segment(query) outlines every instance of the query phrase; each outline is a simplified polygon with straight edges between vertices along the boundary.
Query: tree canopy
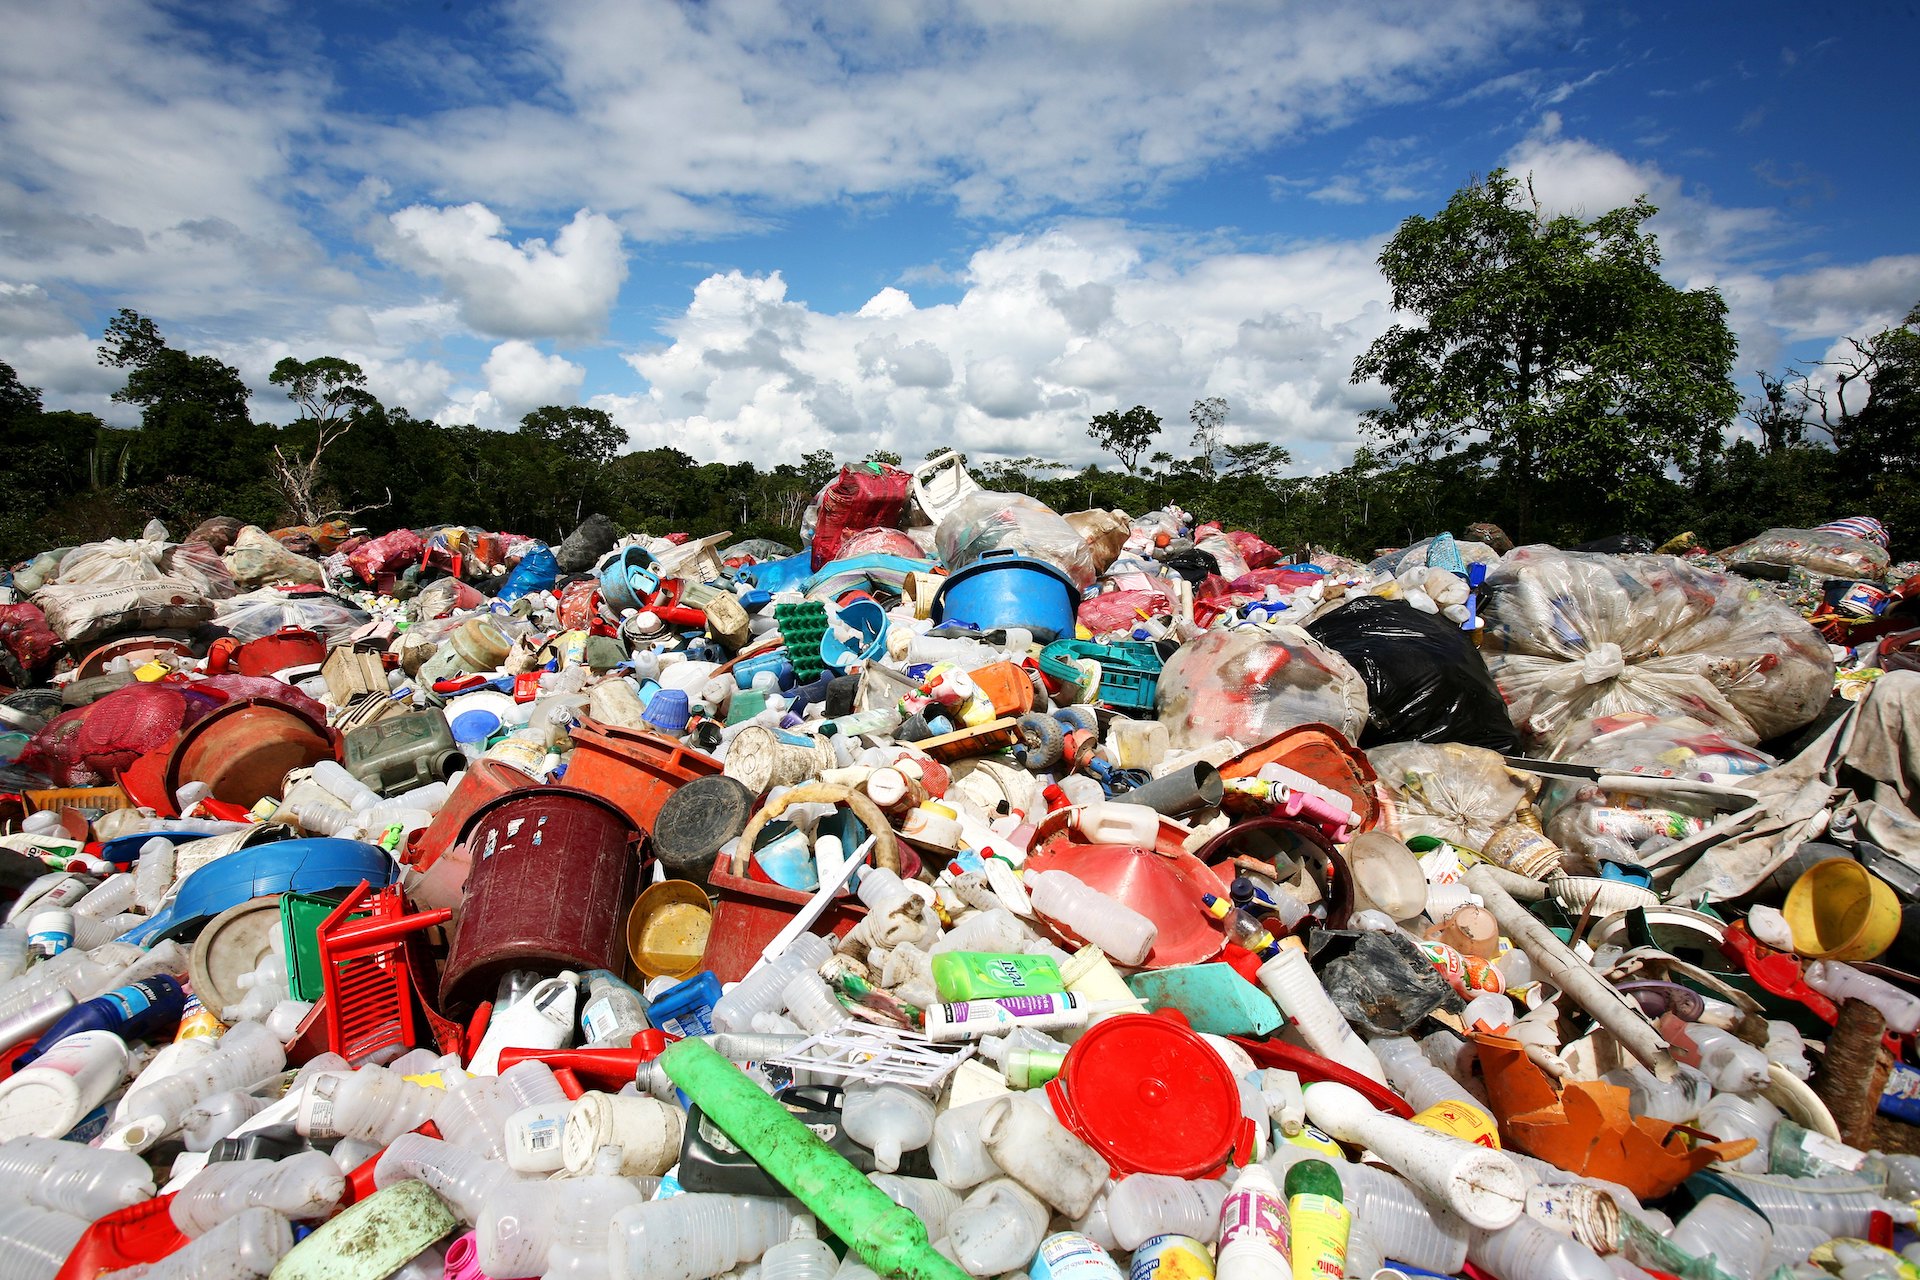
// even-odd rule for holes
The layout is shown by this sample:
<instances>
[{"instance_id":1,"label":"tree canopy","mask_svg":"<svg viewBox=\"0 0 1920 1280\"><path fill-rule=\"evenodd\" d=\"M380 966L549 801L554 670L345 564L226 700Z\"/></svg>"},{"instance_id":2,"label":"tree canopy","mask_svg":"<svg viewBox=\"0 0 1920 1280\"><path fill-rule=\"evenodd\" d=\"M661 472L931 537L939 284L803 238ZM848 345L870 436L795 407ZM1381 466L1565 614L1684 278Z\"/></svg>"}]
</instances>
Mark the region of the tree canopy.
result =
<instances>
[{"instance_id":1,"label":"tree canopy","mask_svg":"<svg viewBox=\"0 0 1920 1280\"><path fill-rule=\"evenodd\" d=\"M1162 428L1162 421L1156 413L1142 405L1136 405L1125 411L1111 410L1093 417L1089 423L1088 434L1102 449L1114 455L1131 475L1136 472L1138 461Z\"/></svg>"}]
</instances>

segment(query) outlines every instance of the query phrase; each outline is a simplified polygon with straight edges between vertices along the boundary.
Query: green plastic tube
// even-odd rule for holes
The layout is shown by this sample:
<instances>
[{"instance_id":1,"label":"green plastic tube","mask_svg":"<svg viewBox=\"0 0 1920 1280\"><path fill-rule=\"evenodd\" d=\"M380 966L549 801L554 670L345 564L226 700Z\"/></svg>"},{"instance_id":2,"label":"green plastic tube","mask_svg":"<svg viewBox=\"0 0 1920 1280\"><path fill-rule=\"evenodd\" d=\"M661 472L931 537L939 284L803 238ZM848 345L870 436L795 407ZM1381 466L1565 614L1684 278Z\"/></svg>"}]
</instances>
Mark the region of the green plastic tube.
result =
<instances>
[{"instance_id":1,"label":"green plastic tube","mask_svg":"<svg viewBox=\"0 0 1920 1280\"><path fill-rule=\"evenodd\" d=\"M906 1280L970 1280L965 1271L929 1246L923 1223L912 1212L896 1203L729 1061L700 1039L688 1038L669 1046L657 1061L670 1080L712 1121L883 1278Z\"/></svg>"}]
</instances>

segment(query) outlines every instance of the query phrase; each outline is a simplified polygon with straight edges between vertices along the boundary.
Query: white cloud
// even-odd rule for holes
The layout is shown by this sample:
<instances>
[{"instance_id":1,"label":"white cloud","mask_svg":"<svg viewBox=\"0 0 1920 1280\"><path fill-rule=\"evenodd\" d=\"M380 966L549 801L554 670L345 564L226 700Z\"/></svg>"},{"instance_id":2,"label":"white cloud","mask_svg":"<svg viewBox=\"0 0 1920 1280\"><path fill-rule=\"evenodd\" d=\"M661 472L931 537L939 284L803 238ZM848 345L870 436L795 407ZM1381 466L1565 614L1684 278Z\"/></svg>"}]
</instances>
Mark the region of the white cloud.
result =
<instances>
[{"instance_id":1,"label":"white cloud","mask_svg":"<svg viewBox=\"0 0 1920 1280\"><path fill-rule=\"evenodd\" d=\"M527 412L547 405L576 403L584 381L585 369L556 354L545 353L527 341L512 339L496 345L483 365L484 389L454 390L445 409L437 416L448 423L469 423L493 429L512 429Z\"/></svg>"},{"instance_id":2,"label":"white cloud","mask_svg":"<svg viewBox=\"0 0 1920 1280\"><path fill-rule=\"evenodd\" d=\"M457 300L462 321L489 336L526 338L590 336L603 326L628 272L619 229L610 218L581 209L551 243L535 238L512 244L503 221L483 204L473 203L454 207L411 206L389 215L392 237L382 246L385 255L418 273L437 276Z\"/></svg>"}]
</instances>

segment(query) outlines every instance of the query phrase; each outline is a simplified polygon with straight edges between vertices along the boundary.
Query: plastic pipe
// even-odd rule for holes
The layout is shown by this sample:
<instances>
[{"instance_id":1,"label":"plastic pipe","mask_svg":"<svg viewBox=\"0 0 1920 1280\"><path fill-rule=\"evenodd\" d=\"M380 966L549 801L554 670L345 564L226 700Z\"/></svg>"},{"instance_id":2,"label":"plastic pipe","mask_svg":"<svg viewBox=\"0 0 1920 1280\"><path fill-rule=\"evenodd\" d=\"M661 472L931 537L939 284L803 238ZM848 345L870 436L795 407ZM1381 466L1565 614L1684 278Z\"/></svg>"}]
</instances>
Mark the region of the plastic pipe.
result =
<instances>
[{"instance_id":1,"label":"plastic pipe","mask_svg":"<svg viewBox=\"0 0 1920 1280\"><path fill-rule=\"evenodd\" d=\"M895 1204L848 1161L828 1147L779 1102L701 1040L686 1040L669 1047L659 1061L669 1077L714 1123L815 1214L821 1222L880 1274L910 1280L963 1280L967 1273L929 1246L923 1223L910 1211Z\"/></svg>"}]
</instances>

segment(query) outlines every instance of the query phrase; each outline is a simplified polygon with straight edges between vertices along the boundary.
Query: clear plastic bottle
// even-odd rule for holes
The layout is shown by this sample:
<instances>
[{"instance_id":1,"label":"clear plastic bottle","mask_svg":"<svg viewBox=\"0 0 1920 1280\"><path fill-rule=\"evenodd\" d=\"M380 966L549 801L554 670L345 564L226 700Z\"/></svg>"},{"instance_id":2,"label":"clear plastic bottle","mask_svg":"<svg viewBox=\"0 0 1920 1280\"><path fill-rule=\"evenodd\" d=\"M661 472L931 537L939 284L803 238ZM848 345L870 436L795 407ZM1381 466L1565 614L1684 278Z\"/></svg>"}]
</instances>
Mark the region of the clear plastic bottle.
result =
<instances>
[{"instance_id":1,"label":"clear plastic bottle","mask_svg":"<svg viewBox=\"0 0 1920 1280\"><path fill-rule=\"evenodd\" d=\"M363 1066L354 1072L320 1072L308 1080L295 1120L296 1129L302 1136L320 1139L353 1137L386 1145L434 1116L444 1092L415 1084L391 1072L375 1066Z\"/></svg>"},{"instance_id":2,"label":"clear plastic bottle","mask_svg":"<svg viewBox=\"0 0 1920 1280\"><path fill-rule=\"evenodd\" d=\"M601 1280L608 1275L608 1252L615 1238L608 1224L622 1210L641 1204L645 1200L635 1182L617 1175L621 1157L617 1149L601 1150L591 1174L566 1180L564 1194L557 1199L554 1227L544 1276L549 1280Z\"/></svg>"},{"instance_id":3,"label":"clear plastic bottle","mask_svg":"<svg viewBox=\"0 0 1920 1280\"><path fill-rule=\"evenodd\" d=\"M710 1280L743 1263L759 1259L768 1249L788 1238L794 1216L789 1202L766 1198L713 1194L685 1193L616 1211L610 1224L610 1280Z\"/></svg>"},{"instance_id":4,"label":"clear plastic bottle","mask_svg":"<svg viewBox=\"0 0 1920 1280\"><path fill-rule=\"evenodd\" d=\"M832 949L826 941L813 934L804 934L794 940L777 960L761 965L715 1002L711 1017L714 1028L720 1031L747 1031L752 1029L752 1017L755 1013L779 1011L787 984L797 975L816 970L832 956Z\"/></svg>"},{"instance_id":5,"label":"clear plastic bottle","mask_svg":"<svg viewBox=\"0 0 1920 1280\"><path fill-rule=\"evenodd\" d=\"M369 809L380 802L381 796L335 761L329 759L319 761L313 767L312 780L356 812Z\"/></svg>"},{"instance_id":6,"label":"clear plastic bottle","mask_svg":"<svg viewBox=\"0 0 1920 1280\"><path fill-rule=\"evenodd\" d=\"M629 1046L635 1036L650 1027L644 995L605 970L590 970L584 976L588 984L581 1016L586 1048L621 1048Z\"/></svg>"},{"instance_id":7,"label":"clear plastic bottle","mask_svg":"<svg viewBox=\"0 0 1920 1280\"><path fill-rule=\"evenodd\" d=\"M1229 1188L1218 1179L1190 1179L1167 1175L1134 1174L1112 1185L1107 1193L1107 1215L1111 1233L1119 1248L1131 1252L1152 1236L1179 1233L1211 1244L1218 1231L1221 1207Z\"/></svg>"},{"instance_id":8,"label":"clear plastic bottle","mask_svg":"<svg viewBox=\"0 0 1920 1280\"><path fill-rule=\"evenodd\" d=\"M782 999L788 1016L808 1033L818 1034L831 1032L849 1021L851 1016L819 974L808 971L796 974L783 988Z\"/></svg>"},{"instance_id":9,"label":"clear plastic bottle","mask_svg":"<svg viewBox=\"0 0 1920 1280\"><path fill-rule=\"evenodd\" d=\"M948 1219L947 1243L960 1263L971 1276L993 1276L1027 1267L1046 1232L1051 1215L1046 1204L1018 1182L1008 1177L997 1177L974 1189Z\"/></svg>"},{"instance_id":10,"label":"clear plastic bottle","mask_svg":"<svg viewBox=\"0 0 1920 1280\"><path fill-rule=\"evenodd\" d=\"M243 1022L230 1029L220 1038L215 1051L203 1060L126 1095L120 1107L116 1126L102 1139L102 1145L141 1152L177 1130L197 1101L222 1090L245 1087L283 1069L286 1060L282 1045L261 1023Z\"/></svg>"},{"instance_id":11,"label":"clear plastic bottle","mask_svg":"<svg viewBox=\"0 0 1920 1280\"><path fill-rule=\"evenodd\" d=\"M954 1191L932 1179L905 1177L896 1174L875 1172L868 1179L896 1203L911 1210L925 1225L928 1239L938 1239L945 1235L948 1218L961 1202L961 1197Z\"/></svg>"},{"instance_id":12,"label":"clear plastic bottle","mask_svg":"<svg viewBox=\"0 0 1920 1280\"><path fill-rule=\"evenodd\" d=\"M346 1179L333 1159L323 1152L303 1150L278 1161L265 1159L211 1163L176 1193L168 1210L177 1229L191 1237L201 1236L248 1208L266 1208L299 1222L328 1217L338 1206L346 1188Z\"/></svg>"},{"instance_id":13,"label":"clear plastic bottle","mask_svg":"<svg viewBox=\"0 0 1920 1280\"><path fill-rule=\"evenodd\" d=\"M1700 1069L1718 1092L1751 1093L1765 1088L1771 1078L1766 1053L1720 1028L1697 1022L1689 1026L1687 1033L1699 1049Z\"/></svg>"},{"instance_id":14,"label":"clear plastic bottle","mask_svg":"<svg viewBox=\"0 0 1920 1280\"><path fill-rule=\"evenodd\" d=\"M268 1275L293 1246L292 1228L287 1218L267 1208L247 1208L141 1273L141 1280L249 1280Z\"/></svg>"},{"instance_id":15,"label":"clear plastic bottle","mask_svg":"<svg viewBox=\"0 0 1920 1280\"><path fill-rule=\"evenodd\" d=\"M1804 976L1807 985L1837 1002L1850 998L1861 999L1881 1012L1890 1030L1900 1034L1910 1034L1920 1027L1920 999L1870 974L1836 961L1815 961L1808 965Z\"/></svg>"},{"instance_id":16,"label":"clear plastic bottle","mask_svg":"<svg viewBox=\"0 0 1920 1280\"><path fill-rule=\"evenodd\" d=\"M923 1148L931 1138L936 1115L934 1104L922 1094L901 1084L856 1084L844 1094L842 1117L848 1135L874 1153L876 1170L892 1174L898 1167L902 1152Z\"/></svg>"},{"instance_id":17,"label":"clear plastic bottle","mask_svg":"<svg viewBox=\"0 0 1920 1280\"><path fill-rule=\"evenodd\" d=\"M1343 1202L1357 1223L1366 1223L1370 1238L1385 1256L1418 1267L1449 1275L1457 1273L1467 1256L1468 1228L1453 1214L1433 1208L1405 1180L1369 1165L1348 1162L1333 1165L1342 1183ZM1310 1147L1283 1143L1264 1163L1276 1182L1283 1182L1286 1169L1300 1160L1322 1158L1324 1154Z\"/></svg>"},{"instance_id":18,"label":"clear plastic bottle","mask_svg":"<svg viewBox=\"0 0 1920 1280\"><path fill-rule=\"evenodd\" d=\"M475 1152L492 1161L504 1161L506 1154L505 1132L508 1118L518 1109L513 1098L506 1095L493 1076L467 1077L455 1071L443 1075L444 1086L440 1100L434 1111L434 1121L445 1139Z\"/></svg>"},{"instance_id":19,"label":"clear plastic bottle","mask_svg":"<svg viewBox=\"0 0 1920 1280\"><path fill-rule=\"evenodd\" d=\"M1669 1244L1691 1258L1706 1260L1737 1280L1758 1280L1772 1247L1772 1229L1767 1219L1724 1195L1704 1195L1666 1237Z\"/></svg>"},{"instance_id":20,"label":"clear plastic bottle","mask_svg":"<svg viewBox=\"0 0 1920 1280\"><path fill-rule=\"evenodd\" d=\"M475 1261L480 1274L490 1277L539 1275L546 1269L557 1199L566 1189L565 1181L534 1181L503 1183L485 1196L475 1221Z\"/></svg>"},{"instance_id":21,"label":"clear plastic bottle","mask_svg":"<svg viewBox=\"0 0 1920 1280\"><path fill-rule=\"evenodd\" d=\"M166 838L157 836L142 843L134 872L136 888L136 904L149 915L155 913L166 899L174 881L176 855L174 843Z\"/></svg>"},{"instance_id":22,"label":"clear plastic bottle","mask_svg":"<svg viewBox=\"0 0 1920 1280\"><path fill-rule=\"evenodd\" d=\"M1832 1237L1867 1237L1871 1213L1887 1212L1898 1223L1911 1221L1914 1213L1912 1206L1887 1199L1879 1193L1875 1181L1854 1175L1792 1178L1734 1172L1727 1175L1734 1186L1764 1214L1777 1232L1789 1226L1818 1227Z\"/></svg>"},{"instance_id":23,"label":"clear plastic bottle","mask_svg":"<svg viewBox=\"0 0 1920 1280\"><path fill-rule=\"evenodd\" d=\"M1368 1046L1385 1069L1388 1083L1418 1112L1444 1101L1455 1100L1480 1105L1469 1090L1446 1072L1433 1064L1411 1039L1397 1037L1372 1040Z\"/></svg>"},{"instance_id":24,"label":"clear plastic bottle","mask_svg":"<svg viewBox=\"0 0 1920 1280\"><path fill-rule=\"evenodd\" d=\"M89 1225L88 1219L26 1203L16 1203L0 1208L0 1276L28 1278L54 1276Z\"/></svg>"},{"instance_id":25,"label":"clear plastic bottle","mask_svg":"<svg viewBox=\"0 0 1920 1280\"><path fill-rule=\"evenodd\" d=\"M97 1149L79 1143L35 1137L22 1137L0 1144L0 1183L14 1189L30 1203L90 1220L153 1197L155 1187L153 1172L144 1160L130 1152Z\"/></svg>"},{"instance_id":26,"label":"clear plastic bottle","mask_svg":"<svg viewBox=\"0 0 1920 1280\"><path fill-rule=\"evenodd\" d=\"M517 1109L569 1101L549 1065L536 1059L529 1059L516 1064L496 1077L501 1094Z\"/></svg>"},{"instance_id":27,"label":"clear plastic bottle","mask_svg":"<svg viewBox=\"0 0 1920 1280\"><path fill-rule=\"evenodd\" d=\"M1066 872L1053 870L1029 873L1024 882L1036 912L1063 925L1088 942L1094 944L1120 964L1134 966L1144 963L1157 937L1158 927L1151 919L1100 892Z\"/></svg>"},{"instance_id":28,"label":"clear plastic bottle","mask_svg":"<svg viewBox=\"0 0 1920 1280\"><path fill-rule=\"evenodd\" d=\"M1544 1225L1525 1215L1496 1232L1472 1231L1467 1256L1478 1267L1505 1280L1531 1280L1535 1277L1557 1280L1618 1280L1610 1266L1583 1244Z\"/></svg>"},{"instance_id":29,"label":"clear plastic bottle","mask_svg":"<svg viewBox=\"0 0 1920 1280\"><path fill-rule=\"evenodd\" d=\"M1701 1110L1694 1124L1722 1141L1733 1141L1751 1137L1757 1141L1757 1149L1738 1159L1724 1162L1723 1167L1754 1173L1766 1173L1769 1166L1769 1142L1782 1117L1780 1112L1766 1097L1716 1094Z\"/></svg>"},{"instance_id":30,"label":"clear plastic bottle","mask_svg":"<svg viewBox=\"0 0 1920 1280\"><path fill-rule=\"evenodd\" d=\"M208 1152L221 1139L229 1135L243 1123L268 1105L268 1101L253 1094L238 1090L228 1090L200 1100L186 1113L181 1126L181 1136L187 1151Z\"/></svg>"},{"instance_id":31,"label":"clear plastic bottle","mask_svg":"<svg viewBox=\"0 0 1920 1280\"><path fill-rule=\"evenodd\" d=\"M376 1163L373 1174L375 1187L382 1189L402 1180L417 1179L432 1188L464 1222L476 1225L489 1198L502 1189L516 1190L520 1184L506 1164L483 1157L468 1149L446 1141L408 1132L394 1139Z\"/></svg>"}]
</instances>

